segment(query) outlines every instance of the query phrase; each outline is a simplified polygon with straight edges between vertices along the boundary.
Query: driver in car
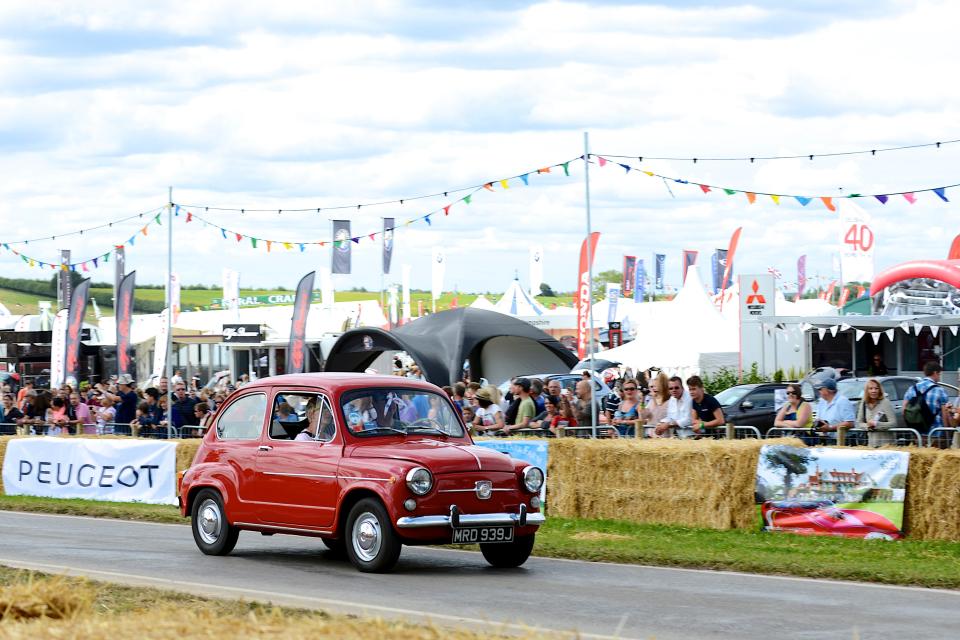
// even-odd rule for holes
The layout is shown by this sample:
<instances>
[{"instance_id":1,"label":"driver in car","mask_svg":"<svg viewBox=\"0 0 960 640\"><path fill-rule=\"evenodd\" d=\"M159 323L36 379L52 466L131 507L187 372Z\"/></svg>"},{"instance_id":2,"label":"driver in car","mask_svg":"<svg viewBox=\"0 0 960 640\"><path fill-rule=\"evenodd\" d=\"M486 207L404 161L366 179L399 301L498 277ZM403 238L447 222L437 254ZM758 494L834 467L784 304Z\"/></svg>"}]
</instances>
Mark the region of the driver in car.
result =
<instances>
[{"instance_id":1,"label":"driver in car","mask_svg":"<svg viewBox=\"0 0 960 640\"><path fill-rule=\"evenodd\" d=\"M306 409L306 413L308 420L308 426L295 437L295 441L316 441L318 430L321 434L320 439L325 441L333 438L334 430L331 411L321 411L321 404L316 396L309 401Z\"/></svg>"}]
</instances>

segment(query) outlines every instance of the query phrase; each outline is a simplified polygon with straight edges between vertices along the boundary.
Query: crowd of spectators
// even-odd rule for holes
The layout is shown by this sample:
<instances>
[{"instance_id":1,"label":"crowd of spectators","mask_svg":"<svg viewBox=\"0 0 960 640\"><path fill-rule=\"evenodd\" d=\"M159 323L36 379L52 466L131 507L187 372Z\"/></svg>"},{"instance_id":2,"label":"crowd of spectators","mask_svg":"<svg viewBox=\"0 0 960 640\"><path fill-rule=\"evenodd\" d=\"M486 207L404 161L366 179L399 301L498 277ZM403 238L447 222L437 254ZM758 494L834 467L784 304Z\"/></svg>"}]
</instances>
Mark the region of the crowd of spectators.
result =
<instances>
[{"instance_id":1,"label":"crowd of spectators","mask_svg":"<svg viewBox=\"0 0 960 640\"><path fill-rule=\"evenodd\" d=\"M98 434L135 434L148 437L200 437L206 431L217 407L235 387L228 379L221 379L215 388L202 387L198 376L186 381L179 370L172 377L172 412L168 406L168 393L170 382L165 376L140 386L128 375L113 376L109 381L92 384L81 382L76 389L68 384L53 388L38 388L29 380L14 394L8 384L3 386L0 410L0 432L39 435Z\"/></svg>"}]
</instances>

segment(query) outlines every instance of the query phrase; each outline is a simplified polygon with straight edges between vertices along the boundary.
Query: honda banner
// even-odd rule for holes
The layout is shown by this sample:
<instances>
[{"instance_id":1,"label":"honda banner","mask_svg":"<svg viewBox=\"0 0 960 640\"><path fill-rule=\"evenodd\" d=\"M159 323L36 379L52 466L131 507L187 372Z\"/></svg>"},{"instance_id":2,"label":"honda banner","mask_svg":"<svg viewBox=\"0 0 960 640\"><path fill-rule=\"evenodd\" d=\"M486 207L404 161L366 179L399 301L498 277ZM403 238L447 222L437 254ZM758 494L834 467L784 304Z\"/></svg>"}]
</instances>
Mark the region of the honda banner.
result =
<instances>
[{"instance_id":1,"label":"honda banner","mask_svg":"<svg viewBox=\"0 0 960 640\"><path fill-rule=\"evenodd\" d=\"M333 233L331 270L333 274L351 274L351 253L352 249L351 224L349 220L333 220Z\"/></svg>"},{"instance_id":2,"label":"honda banner","mask_svg":"<svg viewBox=\"0 0 960 640\"><path fill-rule=\"evenodd\" d=\"M75 386L78 381L81 332L91 281L87 279L80 282L71 295L68 317L65 344L65 362L64 371L65 381Z\"/></svg>"},{"instance_id":3,"label":"honda banner","mask_svg":"<svg viewBox=\"0 0 960 640\"><path fill-rule=\"evenodd\" d=\"M757 467L755 492L762 528L768 531L790 532L807 535L824 535L865 539L894 540L903 538L903 513L910 454L904 451L817 447L807 448L784 445L764 445L760 451Z\"/></svg>"},{"instance_id":4,"label":"honda banner","mask_svg":"<svg viewBox=\"0 0 960 640\"><path fill-rule=\"evenodd\" d=\"M624 255L624 260L621 284L621 295L627 299L633 296L634 287L636 276L636 264L637 260L635 256Z\"/></svg>"},{"instance_id":5,"label":"honda banner","mask_svg":"<svg viewBox=\"0 0 960 640\"><path fill-rule=\"evenodd\" d=\"M687 275L688 269L696 264L698 253L698 251L692 250L682 250L682 284L684 283Z\"/></svg>"},{"instance_id":6,"label":"honda banner","mask_svg":"<svg viewBox=\"0 0 960 640\"><path fill-rule=\"evenodd\" d=\"M296 295L291 323L291 328L286 360L286 373L291 374L305 372L306 332L306 326L312 294L315 272L310 272L303 277L297 286Z\"/></svg>"},{"instance_id":7,"label":"honda banner","mask_svg":"<svg viewBox=\"0 0 960 640\"><path fill-rule=\"evenodd\" d=\"M530 296L533 297L540 295L540 287L543 280L543 249L541 245L531 246L529 250L529 274L530 272L529 290Z\"/></svg>"},{"instance_id":8,"label":"honda banner","mask_svg":"<svg viewBox=\"0 0 960 640\"><path fill-rule=\"evenodd\" d=\"M587 352L589 340L591 305L592 293L590 289L590 272L600 234L599 232L592 232L588 238L583 241L580 252L578 281L576 301L577 305L577 339L578 355L581 360L587 357Z\"/></svg>"},{"instance_id":9,"label":"honda banner","mask_svg":"<svg viewBox=\"0 0 960 640\"><path fill-rule=\"evenodd\" d=\"M131 344L130 335L135 284L136 270L123 277L118 288L115 312L116 336L117 375L129 374L135 378L131 360Z\"/></svg>"},{"instance_id":10,"label":"honda banner","mask_svg":"<svg viewBox=\"0 0 960 640\"><path fill-rule=\"evenodd\" d=\"M394 226L395 222L394 218L383 218L382 245L382 274L389 274L390 272L394 242Z\"/></svg>"},{"instance_id":11,"label":"honda banner","mask_svg":"<svg viewBox=\"0 0 960 640\"><path fill-rule=\"evenodd\" d=\"M654 254L655 262L655 267L654 290L657 291L663 291L665 286L665 262L666 254Z\"/></svg>"},{"instance_id":12,"label":"honda banner","mask_svg":"<svg viewBox=\"0 0 960 640\"><path fill-rule=\"evenodd\" d=\"M2 474L5 493L9 495L20 495L173 505L178 504L175 490L176 464L176 443L130 439L104 439L43 437L16 439L8 441L3 461Z\"/></svg>"}]
</instances>

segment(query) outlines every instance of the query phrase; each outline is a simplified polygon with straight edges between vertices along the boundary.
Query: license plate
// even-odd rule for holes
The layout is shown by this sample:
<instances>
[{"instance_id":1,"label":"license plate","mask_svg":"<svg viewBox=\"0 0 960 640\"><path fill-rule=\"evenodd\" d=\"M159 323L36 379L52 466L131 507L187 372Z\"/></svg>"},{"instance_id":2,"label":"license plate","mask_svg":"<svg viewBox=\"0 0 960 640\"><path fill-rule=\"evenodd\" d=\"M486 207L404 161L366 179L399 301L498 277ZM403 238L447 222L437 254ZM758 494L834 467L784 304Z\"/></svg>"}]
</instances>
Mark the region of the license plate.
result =
<instances>
[{"instance_id":1,"label":"license plate","mask_svg":"<svg viewBox=\"0 0 960 640\"><path fill-rule=\"evenodd\" d=\"M453 531L452 544L497 543L513 542L514 530L513 526L499 526L497 527L483 527L455 528Z\"/></svg>"}]
</instances>

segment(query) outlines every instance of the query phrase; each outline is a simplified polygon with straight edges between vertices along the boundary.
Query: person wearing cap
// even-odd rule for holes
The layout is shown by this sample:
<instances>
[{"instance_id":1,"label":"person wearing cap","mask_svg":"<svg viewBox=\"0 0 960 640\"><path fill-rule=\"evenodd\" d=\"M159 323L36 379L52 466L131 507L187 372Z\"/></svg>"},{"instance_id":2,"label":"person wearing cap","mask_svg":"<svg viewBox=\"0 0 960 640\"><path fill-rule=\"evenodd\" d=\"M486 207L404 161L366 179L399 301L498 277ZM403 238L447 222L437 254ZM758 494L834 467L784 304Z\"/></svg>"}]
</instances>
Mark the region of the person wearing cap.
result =
<instances>
[{"instance_id":1,"label":"person wearing cap","mask_svg":"<svg viewBox=\"0 0 960 640\"><path fill-rule=\"evenodd\" d=\"M115 394L107 393L116 405L116 414L115 421L120 424L128 424L132 422L136 416L136 412L139 401L139 399L133 388L134 381L129 374L122 374L117 378L118 389Z\"/></svg>"},{"instance_id":2,"label":"person wearing cap","mask_svg":"<svg viewBox=\"0 0 960 640\"><path fill-rule=\"evenodd\" d=\"M836 381L831 378L827 378L814 385L819 394L816 413L817 421L814 429L822 432L832 440L837 439L836 430L841 426L849 428L853 427L856 417L856 407L849 399L838 393Z\"/></svg>"},{"instance_id":3,"label":"person wearing cap","mask_svg":"<svg viewBox=\"0 0 960 640\"><path fill-rule=\"evenodd\" d=\"M478 405L473 422L473 426L478 433L490 432L490 433L503 430L505 426L503 411L496 401L496 397L499 395L494 387L488 386L476 391L475 396Z\"/></svg>"}]
</instances>

